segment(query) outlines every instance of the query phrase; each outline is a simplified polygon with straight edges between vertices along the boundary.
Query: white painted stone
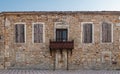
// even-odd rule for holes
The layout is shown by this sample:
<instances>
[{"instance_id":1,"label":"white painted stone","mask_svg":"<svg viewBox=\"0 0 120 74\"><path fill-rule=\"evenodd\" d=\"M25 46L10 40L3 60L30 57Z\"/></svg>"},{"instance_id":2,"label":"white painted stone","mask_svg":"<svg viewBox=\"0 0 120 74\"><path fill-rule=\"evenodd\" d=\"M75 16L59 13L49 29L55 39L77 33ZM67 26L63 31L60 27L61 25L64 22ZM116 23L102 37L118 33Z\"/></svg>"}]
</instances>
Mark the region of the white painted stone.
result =
<instances>
[{"instance_id":1,"label":"white painted stone","mask_svg":"<svg viewBox=\"0 0 120 74\"><path fill-rule=\"evenodd\" d=\"M111 59L112 55L111 51L103 51L102 54L102 62L105 63L106 59L108 61L109 59L109 63L111 63ZM105 57L108 56L107 58Z\"/></svg>"},{"instance_id":2,"label":"white painted stone","mask_svg":"<svg viewBox=\"0 0 120 74\"><path fill-rule=\"evenodd\" d=\"M6 44L5 49L9 49L9 46L7 45Z\"/></svg>"},{"instance_id":3,"label":"white painted stone","mask_svg":"<svg viewBox=\"0 0 120 74\"><path fill-rule=\"evenodd\" d=\"M118 18L120 21L120 16Z\"/></svg>"},{"instance_id":4,"label":"white painted stone","mask_svg":"<svg viewBox=\"0 0 120 74\"><path fill-rule=\"evenodd\" d=\"M25 60L25 55L21 52L16 52L16 62L24 62Z\"/></svg>"},{"instance_id":5,"label":"white painted stone","mask_svg":"<svg viewBox=\"0 0 120 74\"><path fill-rule=\"evenodd\" d=\"M5 26L10 26L10 21L6 18Z\"/></svg>"},{"instance_id":6,"label":"white painted stone","mask_svg":"<svg viewBox=\"0 0 120 74\"><path fill-rule=\"evenodd\" d=\"M97 62L100 62L100 58L99 59L98 57Z\"/></svg>"},{"instance_id":7,"label":"white painted stone","mask_svg":"<svg viewBox=\"0 0 120 74\"><path fill-rule=\"evenodd\" d=\"M120 23L117 23L116 26L120 26Z\"/></svg>"},{"instance_id":8,"label":"white painted stone","mask_svg":"<svg viewBox=\"0 0 120 74\"><path fill-rule=\"evenodd\" d=\"M10 62L5 62L5 66L7 67L10 66Z\"/></svg>"},{"instance_id":9,"label":"white painted stone","mask_svg":"<svg viewBox=\"0 0 120 74\"><path fill-rule=\"evenodd\" d=\"M5 57L9 57L9 52L5 50Z\"/></svg>"},{"instance_id":10,"label":"white painted stone","mask_svg":"<svg viewBox=\"0 0 120 74\"><path fill-rule=\"evenodd\" d=\"M120 45L119 48L120 50Z\"/></svg>"}]
</instances>

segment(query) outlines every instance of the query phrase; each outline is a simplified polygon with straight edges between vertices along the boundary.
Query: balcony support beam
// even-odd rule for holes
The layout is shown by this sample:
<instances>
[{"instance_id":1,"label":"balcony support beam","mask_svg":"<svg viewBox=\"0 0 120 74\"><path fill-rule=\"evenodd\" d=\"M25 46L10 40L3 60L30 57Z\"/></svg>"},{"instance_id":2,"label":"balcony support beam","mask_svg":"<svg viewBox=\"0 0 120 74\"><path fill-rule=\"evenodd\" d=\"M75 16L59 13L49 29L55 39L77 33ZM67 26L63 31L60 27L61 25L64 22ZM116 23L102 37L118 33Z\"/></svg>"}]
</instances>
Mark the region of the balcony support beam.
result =
<instances>
[{"instance_id":1,"label":"balcony support beam","mask_svg":"<svg viewBox=\"0 0 120 74\"><path fill-rule=\"evenodd\" d=\"M72 54L72 49L74 49L74 41L73 40L71 41L51 41L50 39L50 44L49 49L50 47L50 53L51 55L55 53L51 53L56 50L60 50L61 51L61 55L62 55L62 51L65 49L71 52L71 56Z\"/></svg>"}]
</instances>

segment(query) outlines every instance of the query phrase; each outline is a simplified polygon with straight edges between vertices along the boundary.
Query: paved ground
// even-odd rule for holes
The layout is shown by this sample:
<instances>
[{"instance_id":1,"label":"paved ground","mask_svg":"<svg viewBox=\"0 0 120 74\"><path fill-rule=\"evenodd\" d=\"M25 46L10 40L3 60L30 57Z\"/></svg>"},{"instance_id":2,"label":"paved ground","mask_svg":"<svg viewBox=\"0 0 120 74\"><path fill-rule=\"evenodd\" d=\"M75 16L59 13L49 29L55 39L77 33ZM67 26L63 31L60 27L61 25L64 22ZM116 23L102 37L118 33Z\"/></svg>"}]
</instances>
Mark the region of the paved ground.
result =
<instances>
[{"instance_id":1,"label":"paved ground","mask_svg":"<svg viewBox=\"0 0 120 74\"><path fill-rule=\"evenodd\" d=\"M120 71L116 70L71 70L65 71L67 70L60 70L62 71L58 70L54 71L50 70L0 70L0 74L120 74Z\"/></svg>"}]
</instances>

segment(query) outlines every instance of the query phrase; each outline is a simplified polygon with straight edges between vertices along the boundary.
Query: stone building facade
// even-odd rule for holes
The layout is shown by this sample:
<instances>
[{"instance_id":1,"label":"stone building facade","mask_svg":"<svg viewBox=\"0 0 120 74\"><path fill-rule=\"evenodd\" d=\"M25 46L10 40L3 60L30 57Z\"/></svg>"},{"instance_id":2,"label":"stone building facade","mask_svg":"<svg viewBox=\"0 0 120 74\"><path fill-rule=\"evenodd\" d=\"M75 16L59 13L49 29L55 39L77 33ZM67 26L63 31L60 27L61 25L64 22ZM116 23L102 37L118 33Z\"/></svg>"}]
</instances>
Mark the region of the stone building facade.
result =
<instances>
[{"instance_id":1,"label":"stone building facade","mask_svg":"<svg viewBox=\"0 0 120 74\"><path fill-rule=\"evenodd\" d=\"M96 12L98 11L88 12L73 12L68 11L64 12L1 12L0 15L0 69L61 69L76 69L74 70L81 69L120 69L120 12L115 11L102 11Z\"/></svg>"}]
</instances>

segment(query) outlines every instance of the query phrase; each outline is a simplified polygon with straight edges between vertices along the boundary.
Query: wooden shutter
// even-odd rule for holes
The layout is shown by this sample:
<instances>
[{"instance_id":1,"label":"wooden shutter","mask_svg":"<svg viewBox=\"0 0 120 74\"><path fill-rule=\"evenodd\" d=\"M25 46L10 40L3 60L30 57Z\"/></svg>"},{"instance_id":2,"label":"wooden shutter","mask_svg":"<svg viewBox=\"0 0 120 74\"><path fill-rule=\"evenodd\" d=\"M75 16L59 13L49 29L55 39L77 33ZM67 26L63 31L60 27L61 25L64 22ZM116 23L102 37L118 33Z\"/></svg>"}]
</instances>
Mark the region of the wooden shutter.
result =
<instances>
[{"instance_id":1,"label":"wooden shutter","mask_svg":"<svg viewBox=\"0 0 120 74\"><path fill-rule=\"evenodd\" d=\"M87 43L92 43L92 24L83 24L83 34L84 34L83 36L84 38L83 37L84 41L82 42Z\"/></svg>"},{"instance_id":2,"label":"wooden shutter","mask_svg":"<svg viewBox=\"0 0 120 74\"><path fill-rule=\"evenodd\" d=\"M102 42L111 42L112 36L111 38L112 33L111 28L111 24L104 22L102 24Z\"/></svg>"},{"instance_id":3,"label":"wooden shutter","mask_svg":"<svg viewBox=\"0 0 120 74\"><path fill-rule=\"evenodd\" d=\"M34 42L36 43L38 38L37 33L38 33L37 30L37 26L38 25L34 24Z\"/></svg>"},{"instance_id":4,"label":"wooden shutter","mask_svg":"<svg viewBox=\"0 0 120 74\"><path fill-rule=\"evenodd\" d=\"M21 35L20 39L21 37L20 42L24 43L22 42L25 42L25 36L24 25L22 25L24 24L20 25L20 37Z\"/></svg>"},{"instance_id":5,"label":"wooden shutter","mask_svg":"<svg viewBox=\"0 0 120 74\"><path fill-rule=\"evenodd\" d=\"M24 24L16 24L15 27L15 42L18 43L24 43L25 41L25 35L24 28Z\"/></svg>"},{"instance_id":6,"label":"wooden shutter","mask_svg":"<svg viewBox=\"0 0 120 74\"><path fill-rule=\"evenodd\" d=\"M43 41L43 25L41 23L39 26L39 43L42 43Z\"/></svg>"},{"instance_id":7,"label":"wooden shutter","mask_svg":"<svg viewBox=\"0 0 120 74\"><path fill-rule=\"evenodd\" d=\"M42 43L43 41L43 24L34 24L34 43Z\"/></svg>"},{"instance_id":8,"label":"wooden shutter","mask_svg":"<svg viewBox=\"0 0 120 74\"><path fill-rule=\"evenodd\" d=\"M18 32L19 34L18 29L18 25L15 25L15 42L19 42L18 34L19 36Z\"/></svg>"}]
</instances>

